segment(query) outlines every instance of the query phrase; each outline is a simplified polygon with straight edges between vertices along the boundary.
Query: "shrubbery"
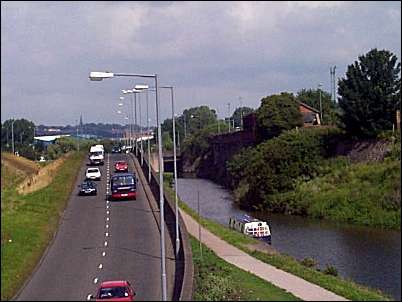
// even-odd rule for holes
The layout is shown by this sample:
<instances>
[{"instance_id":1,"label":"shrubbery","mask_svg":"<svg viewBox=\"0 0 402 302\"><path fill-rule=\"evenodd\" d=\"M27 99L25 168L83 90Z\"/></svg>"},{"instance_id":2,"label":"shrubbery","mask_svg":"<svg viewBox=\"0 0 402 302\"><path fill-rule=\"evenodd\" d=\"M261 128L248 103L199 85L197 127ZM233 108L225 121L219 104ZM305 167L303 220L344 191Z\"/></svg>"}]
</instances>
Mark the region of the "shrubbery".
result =
<instances>
[{"instance_id":1,"label":"shrubbery","mask_svg":"<svg viewBox=\"0 0 402 302\"><path fill-rule=\"evenodd\" d=\"M198 157L204 155L210 148L209 137L212 135L217 134L219 128L221 133L227 133L228 125L220 121L220 125L218 129L218 123L215 123L207 126L195 132L190 136L189 136L184 140L183 151L188 159L192 162Z\"/></svg>"},{"instance_id":2,"label":"shrubbery","mask_svg":"<svg viewBox=\"0 0 402 302\"><path fill-rule=\"evenodd\" d=\"M259 208L262 204L267 202L267 196L271 196L275 194L288 191L294 188L296 179L302 177L307 180L316 176L323 172L322 168L320 164L323 160L331 155L336 138L343 134L337 128L303 128L288 131L277 137L260 144L255 148L247 148L238 154L229 162L227 167L232 178L232 186L240 206L247 208ZM275 199L271 199L272 205L275 205Z\"/></svg>"}]
</instances>

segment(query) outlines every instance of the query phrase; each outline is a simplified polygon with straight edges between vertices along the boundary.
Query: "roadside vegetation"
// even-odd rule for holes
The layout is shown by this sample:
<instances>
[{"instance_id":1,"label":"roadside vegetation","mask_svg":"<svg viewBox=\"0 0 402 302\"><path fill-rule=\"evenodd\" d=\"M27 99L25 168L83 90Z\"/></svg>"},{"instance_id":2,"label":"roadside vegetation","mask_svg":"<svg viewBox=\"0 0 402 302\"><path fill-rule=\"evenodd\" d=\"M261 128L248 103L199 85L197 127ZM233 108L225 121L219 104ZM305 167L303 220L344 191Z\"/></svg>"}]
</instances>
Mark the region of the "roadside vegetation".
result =
<instances>
[{"instance_id":1,"label":"roadside vegetation","mask_svg":"<svg viewBox=\"0 0 402 302\"><path fill-rule=\"evenodd\" d=\"M295 301L300 299L285 291L248 272L240 269L235 266L228 263L220 258L211 250L202 243L202 255L201 257L199 241L190 235L191 246L193 257L195 285L193 296L194 301Z\"/></svg>"},{"instance_id":2,"label":"roadside vegetation","mask_svg":"<svg viewBox=\"0 0 402 302\"><path fill-rule=\"evenodd\" d=\"M279 253L270 249L263 251L259 248L260 241L230 229L222 225L211 220L199 217L195 211L178 198L180 208L190 215L204 227L223 240L264 262L295 275L329 290L339 295L351 300L362 301L387 301L392 299L380 291L363 286L356 283L351 280L345 279L337 275L335 267L328 265L325 270L320 271L315 265L314 260L304 259L300 261L288 255ZM172 173L165 173L164 182L165 180L165 191L174 199L174 191L169 185L172 178ZM197 244L196 250L193 253L195 258L199 253L199 248Z\"/></svg>"},{"instance_id":3,"label":"roadside vegetation","mask_svg":"<svg viewBox=\"0 0 402 302\"><path fill-rule=\"evenodd\" d=\"M2 153L1 178L2 187L1 195L1 300L10 300L18 291L32 272L55 233L58 227L59 220L65 207L84 156L85 152L74 152L67 155L62 165L58 167L56 172L50 184L33 192L24 195L17 193L17 187L28 177L36 174L23 163L27 160L14 156L19 165L13 165L9 161L3 160ZM36 166L32 161L30 165Z\"/></svg>"}]
</instances>

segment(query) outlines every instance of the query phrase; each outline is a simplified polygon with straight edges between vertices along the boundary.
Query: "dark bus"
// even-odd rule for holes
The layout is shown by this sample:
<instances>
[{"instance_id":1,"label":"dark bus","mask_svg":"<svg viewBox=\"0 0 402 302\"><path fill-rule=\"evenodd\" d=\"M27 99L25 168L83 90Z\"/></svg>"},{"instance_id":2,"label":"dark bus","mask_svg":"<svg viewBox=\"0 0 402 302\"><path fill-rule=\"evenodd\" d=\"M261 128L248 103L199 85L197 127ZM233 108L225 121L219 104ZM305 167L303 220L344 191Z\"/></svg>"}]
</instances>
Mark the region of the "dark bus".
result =
<instances>
[{"instance_id":1,"label":"dark bus","mask_svg":"<svg viewBox=\"0 0 402 302\"><path fill-rule=\"evenodd\" d=\"M136 185L137 181L136 177L134 173L120 173L122 174L117 174L112 176L111 181L111 198L112 200L121 199L132 199L136 200Z\"/></svg>"}]
</instances>

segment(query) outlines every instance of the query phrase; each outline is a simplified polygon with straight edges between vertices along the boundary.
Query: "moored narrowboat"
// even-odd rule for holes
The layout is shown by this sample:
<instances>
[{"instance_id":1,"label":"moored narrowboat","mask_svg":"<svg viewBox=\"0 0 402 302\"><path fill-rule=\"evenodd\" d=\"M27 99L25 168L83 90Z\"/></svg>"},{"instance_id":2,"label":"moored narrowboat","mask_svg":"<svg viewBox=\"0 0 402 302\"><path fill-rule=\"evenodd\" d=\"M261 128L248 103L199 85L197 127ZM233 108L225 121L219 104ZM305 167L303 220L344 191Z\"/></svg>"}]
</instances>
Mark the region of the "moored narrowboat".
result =
<instances>
[{"instance_id":1,"label":"moored narrowboat","mask_svg":"<svg viewBox=\"0 0 402 302\"><path fill-rule=\"evenodd\" d=\"M230 217L229 222L229 228L236 230L242 233L255 238L267 240L271 244L271 234L270 229L268 223L252 217L245 214L240 216Z\"/></svg>"}]
</instances>

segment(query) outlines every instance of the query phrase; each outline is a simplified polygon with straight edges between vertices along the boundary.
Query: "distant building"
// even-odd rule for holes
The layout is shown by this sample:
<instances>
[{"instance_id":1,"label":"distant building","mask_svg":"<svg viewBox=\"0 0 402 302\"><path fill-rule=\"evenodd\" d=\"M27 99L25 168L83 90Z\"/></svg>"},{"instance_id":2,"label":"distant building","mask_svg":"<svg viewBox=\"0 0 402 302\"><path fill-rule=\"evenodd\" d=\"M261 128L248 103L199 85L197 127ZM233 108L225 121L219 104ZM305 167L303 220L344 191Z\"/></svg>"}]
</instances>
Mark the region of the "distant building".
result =
<instances>
[{"instance_id":1,"label":"distant building","mask_svg":"<svg viewBox=\"0 0 402 302\"><path fill-rule=\"evenodd\" d=\"M303 127L308 127L312 126L321 125L320 117L319 114L319 110L316 109L304 103L300 102L298 102L299 106L299 110L303 117ZM248 131L255 132L256 130L256 114L257 113L253 112L244 116L243 117L243 129L244 131Z\"/></svg>"},{"instance_id":2,"label":"distant building","mask_svg":"<svg viewBox=\"0 0 402 302\"><path fill-rule=\"evenodd\" d=\"M46 147L51 144L55 142L55 140L61 137L68 137L71 135L67 134L65 135L51 135L39 136L35 136L34 139L35 141L43 143Z\"/></svg>"},{"instance_id":3,"label":"distant building","mask_svg":"<svg viewBox=\"0 0 402 302\"><path fill-rule=\"evenodd\" d=\"M48 128L46 129L45 130L45 131L50 132L61 132L61 129L55 128Z\"/></svg>"},{"instance_id":4,"label":"distant building","mask_svg":"<svg viewBox=\"0 0 402 302\"><path fill-rule=\"evenodd\" d=\"M302 113L303 117L303 125L304 127L308 127L317 125L321 125L319 110L316 109L304 103L298 101L299 105L299 111Z\"/></svg>"}]
</instances>

